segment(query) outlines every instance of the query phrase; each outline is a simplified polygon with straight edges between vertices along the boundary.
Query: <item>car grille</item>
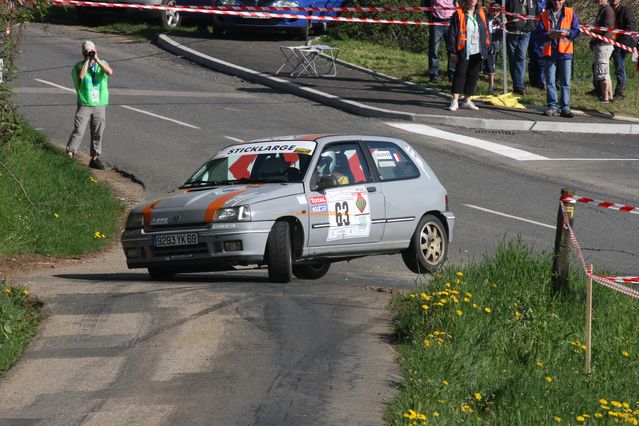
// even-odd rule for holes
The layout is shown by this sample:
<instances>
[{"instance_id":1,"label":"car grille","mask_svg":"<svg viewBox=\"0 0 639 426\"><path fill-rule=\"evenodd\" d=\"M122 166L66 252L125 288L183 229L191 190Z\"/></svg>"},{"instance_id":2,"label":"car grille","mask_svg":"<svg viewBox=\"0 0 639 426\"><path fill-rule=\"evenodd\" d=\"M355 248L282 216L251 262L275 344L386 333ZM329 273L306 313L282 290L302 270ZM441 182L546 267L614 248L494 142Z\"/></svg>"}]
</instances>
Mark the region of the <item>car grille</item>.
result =
<instances>
[{"instance_id":1,"label":"car grille","mask_svg":"<svg viewBox=\"0 0 639 426\"><path fill-rule=\"evenodd\" d=\"M208 248L206 243L201 243L193 245L186 246L182 246L160 247L152 248L151 252L153 257L163 257L186 256L191 256L199 254L208 254Z\"/></svg>"}]
</instances>

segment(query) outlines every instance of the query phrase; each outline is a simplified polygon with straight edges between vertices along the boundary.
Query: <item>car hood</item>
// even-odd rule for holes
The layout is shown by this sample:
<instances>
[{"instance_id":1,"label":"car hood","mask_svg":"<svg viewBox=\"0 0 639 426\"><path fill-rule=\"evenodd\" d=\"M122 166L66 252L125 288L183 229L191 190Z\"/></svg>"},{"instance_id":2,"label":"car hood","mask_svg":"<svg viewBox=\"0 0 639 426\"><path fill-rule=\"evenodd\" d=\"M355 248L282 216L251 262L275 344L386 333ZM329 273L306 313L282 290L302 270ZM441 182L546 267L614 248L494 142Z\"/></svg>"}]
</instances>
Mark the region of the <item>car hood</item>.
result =
<instances>
[{"instance_id":1,"label":"car hood","mask_svg":"<svg viewBox=\"0 0 639 426\"><path fill-rule=\"evenodd\" d=\"M291 184L272 183L266 184L231 185L215 187L208 189L200 189L181 190L150 202L138 205L133 211L144 214L144 227L195 224L213 222L216 213L220 208L259 203L267 200L271 200L297 194L303 193L303 187L301 183Z\"/></svg>"}]
</instances>

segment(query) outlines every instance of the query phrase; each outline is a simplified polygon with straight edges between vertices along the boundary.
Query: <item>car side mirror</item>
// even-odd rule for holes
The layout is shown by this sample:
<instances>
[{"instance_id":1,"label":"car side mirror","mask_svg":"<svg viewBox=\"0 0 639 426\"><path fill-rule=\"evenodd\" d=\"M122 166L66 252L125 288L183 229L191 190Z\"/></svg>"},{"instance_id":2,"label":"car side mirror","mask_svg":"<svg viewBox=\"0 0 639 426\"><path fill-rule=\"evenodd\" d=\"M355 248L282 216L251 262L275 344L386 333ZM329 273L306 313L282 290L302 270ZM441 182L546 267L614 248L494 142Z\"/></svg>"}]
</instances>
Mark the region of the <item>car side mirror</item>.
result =
<instances>
[{"instance_id":1,"label":"car side mirror","mask_svg":"<svg viewBox=\"0 0 639 426\"><path fill-rule=\"evenodd\" d=\"M328 175L326 176L322 176L317 185L317 191L325 189L338 186L339 184L336 177L332 175Z\"/></svg>"}]
</instances>

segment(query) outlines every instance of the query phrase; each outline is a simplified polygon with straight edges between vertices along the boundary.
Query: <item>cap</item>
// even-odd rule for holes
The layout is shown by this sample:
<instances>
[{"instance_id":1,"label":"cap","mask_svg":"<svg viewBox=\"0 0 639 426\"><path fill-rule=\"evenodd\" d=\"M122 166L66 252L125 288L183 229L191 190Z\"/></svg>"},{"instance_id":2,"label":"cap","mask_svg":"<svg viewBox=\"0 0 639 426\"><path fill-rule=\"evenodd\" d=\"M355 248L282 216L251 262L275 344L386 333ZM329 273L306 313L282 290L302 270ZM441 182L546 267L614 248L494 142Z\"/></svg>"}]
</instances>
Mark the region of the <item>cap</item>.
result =
<instances>
[{"instance_id":1,"label":"cap","mask_svg":"<svg viewBox=\"0 0 639 426\"><path fill-rule=\"evenodd\" d=\"M87 40L83 42L82 47L82 51L84 52L92 50L95 50L95 45L92 41L88 40Z\"/></svg>"}]
</instances>

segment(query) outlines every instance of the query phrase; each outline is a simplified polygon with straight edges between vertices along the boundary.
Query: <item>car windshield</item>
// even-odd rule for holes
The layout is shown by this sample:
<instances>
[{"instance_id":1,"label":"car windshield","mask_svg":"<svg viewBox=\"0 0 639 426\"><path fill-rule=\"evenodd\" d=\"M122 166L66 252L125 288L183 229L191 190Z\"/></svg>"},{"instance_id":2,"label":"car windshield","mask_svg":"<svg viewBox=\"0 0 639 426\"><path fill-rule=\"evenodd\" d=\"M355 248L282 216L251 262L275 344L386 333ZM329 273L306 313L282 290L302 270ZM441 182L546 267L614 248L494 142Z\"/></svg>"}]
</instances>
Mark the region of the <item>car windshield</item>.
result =
<instances>
[{"instance_id":1,"label":"car windshield","mask_svg":"<svg viewBox=\"0 0 639 426\"><path fill-rule=\"evenodd\" d=\"M311 159L310 153L282 152L270 152L261 154L248 153L232 154L225 156L217 156L203 165L181 188L189 188L250 183L300 183L303 179Z\"/></svg>"}]
</instances>

